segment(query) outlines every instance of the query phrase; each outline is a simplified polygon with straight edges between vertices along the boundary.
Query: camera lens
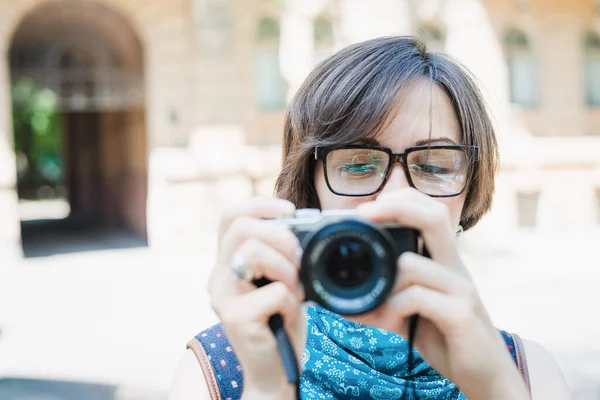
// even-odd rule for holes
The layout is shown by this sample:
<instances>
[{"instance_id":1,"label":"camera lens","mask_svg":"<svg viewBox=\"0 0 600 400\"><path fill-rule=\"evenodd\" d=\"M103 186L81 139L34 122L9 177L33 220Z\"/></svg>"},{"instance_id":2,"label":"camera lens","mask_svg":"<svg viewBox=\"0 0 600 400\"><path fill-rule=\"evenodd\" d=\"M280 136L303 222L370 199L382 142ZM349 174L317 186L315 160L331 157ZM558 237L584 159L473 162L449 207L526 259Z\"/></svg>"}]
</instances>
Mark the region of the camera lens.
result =
<instances>
[{"instance_id":1,"label":"camera lens","mask_svg":"<svg viewBox=\"0 0 600 400\"><path fill-rule=\"evenodd\" d=\"M391 289L396 278L396 252L392 238L386 231L369 222L350 219L325 224L303 239L304 251L300 273L300 278L306 290L307 299L314 301L335 312L342 314L353 315L366 312L381 304Z\"/></svg>"},{"instance_id":2,"label":"camera lens","mask_svg":"<svg viewBox=\"0 0 600 400\"><path fill-rule=\"evenodd\" d=\"M361 241L351 239L340 241L331 245L329 253L325 255L323 262L326 274L333 283L339 286L347 288L358 286L367 282L373 273L374 268L373 263L373 256L367 244Z\"/></svg>"}]
</instances>

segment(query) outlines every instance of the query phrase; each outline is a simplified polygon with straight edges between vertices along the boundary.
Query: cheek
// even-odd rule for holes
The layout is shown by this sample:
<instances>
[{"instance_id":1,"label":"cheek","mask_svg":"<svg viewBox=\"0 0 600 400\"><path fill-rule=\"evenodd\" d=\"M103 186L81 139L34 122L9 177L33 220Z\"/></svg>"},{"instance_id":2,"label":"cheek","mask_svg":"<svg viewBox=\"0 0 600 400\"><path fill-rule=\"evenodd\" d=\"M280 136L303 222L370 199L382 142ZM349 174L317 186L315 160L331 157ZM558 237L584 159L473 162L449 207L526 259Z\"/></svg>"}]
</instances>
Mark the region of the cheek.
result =
<instances>
[{"instance_id":1,"label":"cheek","mask_svg":"<svg viewBox=\"0 0 600 400\"><path fill-rule=\"evenodd\" d=\"M450 213L451 220L454 226L458 226L460 224L460 220L465 200L465 194L459 196L447 198L437 198L435 199L447 205L449 209Z\"/></svg>"},{"instance_id":2,"label":"cheek","mask_svg":"<svg viewBox=\"0 0 600 400\"><path fill-rule=\"evenodd\" d=\"M352 209L363 203L375 200L375 196L359 197L338 196L330 191L325 180L322 163L318 162L315 166L315 170L314 177L315 181L314 183L321 207L322 210L333 209Z\"/></svg>"}]
</instances>

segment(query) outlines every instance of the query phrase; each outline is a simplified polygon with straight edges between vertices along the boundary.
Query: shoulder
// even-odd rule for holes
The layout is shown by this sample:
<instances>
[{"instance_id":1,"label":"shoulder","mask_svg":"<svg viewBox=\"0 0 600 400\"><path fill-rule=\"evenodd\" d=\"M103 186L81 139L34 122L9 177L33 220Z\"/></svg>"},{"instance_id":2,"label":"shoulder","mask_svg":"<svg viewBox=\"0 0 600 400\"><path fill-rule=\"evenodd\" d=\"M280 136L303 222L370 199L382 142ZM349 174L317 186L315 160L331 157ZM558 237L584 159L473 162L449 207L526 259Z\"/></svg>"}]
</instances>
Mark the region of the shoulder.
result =
<instances>
[{"instance_id":1,"label":"shoulder","mask_svg":"<svg viewBox=\"0 0 600 400\"><path fill-rule=\"evenodd\" d=\"M180 362L169 393L168 400L210 400L213 398L209 389L209 386L197 357L193 350L188 349L185 353Z\"/></svg>"},{"instance_id":2,"label":"shoulder","mask_svg":"<svg viewBox=\"0 0 600 400\"><path fill-rule=\"evenodd\" d=\"M243 387L243 373L236 355L226 336L221 324L216 324L197 334L187 345L188 350L181 361L168 400L198 399L239 398Z\"/></svg>"},{"instance_id":3,"label":"shoulder","mask_svg":"<svg viewBox=\"0 0 600 400\"><path fill-rule=\"evenodd\" d=\"M528 366L533 400L543 399L544 400L566 400L571 399L570 391L565 379L556 360L551 356L549 352L537 343L530 340L523 340Z\"/></svg>"}]
</instances>

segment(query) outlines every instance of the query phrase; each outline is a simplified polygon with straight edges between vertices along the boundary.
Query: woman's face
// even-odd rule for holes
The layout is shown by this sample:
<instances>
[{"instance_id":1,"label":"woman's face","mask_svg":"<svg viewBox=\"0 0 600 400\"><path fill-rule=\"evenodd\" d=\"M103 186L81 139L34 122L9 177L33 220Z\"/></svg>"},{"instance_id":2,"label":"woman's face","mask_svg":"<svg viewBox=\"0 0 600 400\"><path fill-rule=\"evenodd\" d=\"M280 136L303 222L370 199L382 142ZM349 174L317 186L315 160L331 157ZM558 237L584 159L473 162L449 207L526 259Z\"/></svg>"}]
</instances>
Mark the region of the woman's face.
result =
<instances>
[{"instance_id":1,"label":"woman's face","mask_svg":"<svg viewBox=\"0 0 600 400\"><path fill-rule=\"evenodd\" d=\"M430 138L433 144L461 144L461 129L450 99L446 93L436 85L431 86L429 82L423 81L411 85L396 102L390 115L391 121L376 137L376 144L382 146L390 148L394 153L403 153L406 148L429 143ZM348 209L357 207L361 203L373 201L381 194L410 186L401 163L395 163L383 190L373 195L362 197L352 197L336 195L329 190L325 180L322 162L317 162L315 168L315 183L317 193L322 209ZM436 199L446 204L449 208L454 226L458 226L465 199L465 193L458 196Z\"/></svg>"}]
</instances>

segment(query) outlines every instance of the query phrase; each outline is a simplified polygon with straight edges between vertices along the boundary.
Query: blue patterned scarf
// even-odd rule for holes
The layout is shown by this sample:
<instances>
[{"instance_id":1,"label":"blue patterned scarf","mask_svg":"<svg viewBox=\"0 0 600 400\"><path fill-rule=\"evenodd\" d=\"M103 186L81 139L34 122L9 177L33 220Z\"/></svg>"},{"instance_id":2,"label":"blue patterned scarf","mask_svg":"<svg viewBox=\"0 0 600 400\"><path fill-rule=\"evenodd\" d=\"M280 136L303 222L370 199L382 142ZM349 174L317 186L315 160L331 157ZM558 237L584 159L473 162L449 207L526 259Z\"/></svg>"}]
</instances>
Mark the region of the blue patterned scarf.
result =
<instances>
[{"instance_id":1,"label":"blue patterned scarf","mask_svg":"<svg viewBox=\"0 0 600 400\"><path fill-rule=\"evenodd\" d=\"M394 333L349 321L340 316L321 307L312 305L306 307L308 330L308 342L302 358L302 373L300 381L301 399L308 399L356 399L397 400L403 399L418 400L432 399L447 400L466 400L466 398L453 383L441 376L425 361L421 358L417 350L413 349L413 368L409 375L407 362L408 348L408 340Z\"/></svg>"}]
</instances>

